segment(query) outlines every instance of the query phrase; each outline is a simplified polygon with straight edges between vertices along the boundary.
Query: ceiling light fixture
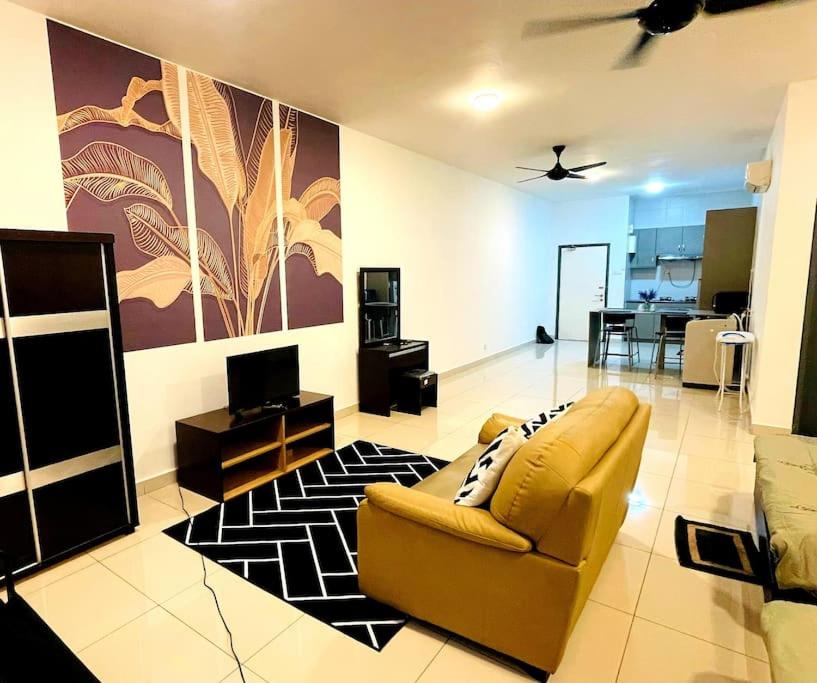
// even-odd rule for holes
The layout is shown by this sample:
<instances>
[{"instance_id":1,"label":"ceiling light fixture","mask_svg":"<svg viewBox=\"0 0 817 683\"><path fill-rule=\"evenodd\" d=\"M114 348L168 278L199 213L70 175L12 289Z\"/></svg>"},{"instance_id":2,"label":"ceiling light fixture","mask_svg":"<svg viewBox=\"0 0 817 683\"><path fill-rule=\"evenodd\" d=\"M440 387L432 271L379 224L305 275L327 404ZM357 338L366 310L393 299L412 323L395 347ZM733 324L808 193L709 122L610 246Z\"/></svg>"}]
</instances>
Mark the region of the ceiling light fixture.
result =
<instances>
[{"instance_id":1,"label":"ceiling light fixture","mask_svg":"<svg viewBox=\"0 0 817 683\"><path fill-rule=\"evenodd\" d=\"M647 183L644 187L645 191L650 194L656 194L660 193L664 190L666 186L664 182L656 180L654 180Z\"/></svg>"},{"instance_id":2,"label":"ceiling light fixture","mask_svg":"<svg viewBox=\"0 0 817 683\"><path fill-rule=\"evenodd\" d=\"M499 104L501 100L499 93L492 91L486 91L475 94L470 101L475 109L486 112L495 109Z\"/></svg>"}]
</instances>

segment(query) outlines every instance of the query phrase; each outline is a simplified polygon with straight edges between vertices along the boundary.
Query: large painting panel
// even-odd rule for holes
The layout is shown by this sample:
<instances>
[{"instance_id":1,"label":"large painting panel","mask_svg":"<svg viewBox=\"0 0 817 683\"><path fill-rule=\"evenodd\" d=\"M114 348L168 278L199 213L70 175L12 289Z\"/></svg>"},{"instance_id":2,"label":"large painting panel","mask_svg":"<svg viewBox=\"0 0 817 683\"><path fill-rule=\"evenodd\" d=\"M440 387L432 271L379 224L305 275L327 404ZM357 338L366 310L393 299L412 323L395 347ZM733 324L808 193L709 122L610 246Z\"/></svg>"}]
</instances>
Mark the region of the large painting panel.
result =
<instances>
[{"instance_id":1,"label":"large painting panel","mask_svg":"<svg viewBox=\"0 0 817 683\"><path fill-rule=\"evenodd\" d=\"M125 351L130 351L195 341L195 334L178 94L178 74L175 66L51 21L48 28L68 223L71 230L113 233L116 237L115 250Z\"/></svg>"},{"instance_id":2,"label":"large painting panel","mask_svg":"<svg viewBox=\"0 0 817 683\"><path fill-rule=\"evenodd\" d=\"M342 322L343 316L341 252L340 160L338 126L284 105L280 105L282 169L286 257L286 286L288 325L290 329Z\"/></svg>"},{"instance_id":3,"label":"large painting panel","mask_svg":"<svg viewBox=\"0 0 817 683\"><path fill-rule=\"evenodd\" d=\"M198 233L207 239L208 251L199 250L200 264L203 273L210 268L219 268L219 275L207 281L222 284L220 293L203 290L204 333L207 340L276 331L282 329L276 190L275 157L275 129L276 104L272 101L193 72L187 72L187 86L194 165L193 182ZM209 251L215 251L219 257L211 264Z\"/></svg>"}]
</instances>

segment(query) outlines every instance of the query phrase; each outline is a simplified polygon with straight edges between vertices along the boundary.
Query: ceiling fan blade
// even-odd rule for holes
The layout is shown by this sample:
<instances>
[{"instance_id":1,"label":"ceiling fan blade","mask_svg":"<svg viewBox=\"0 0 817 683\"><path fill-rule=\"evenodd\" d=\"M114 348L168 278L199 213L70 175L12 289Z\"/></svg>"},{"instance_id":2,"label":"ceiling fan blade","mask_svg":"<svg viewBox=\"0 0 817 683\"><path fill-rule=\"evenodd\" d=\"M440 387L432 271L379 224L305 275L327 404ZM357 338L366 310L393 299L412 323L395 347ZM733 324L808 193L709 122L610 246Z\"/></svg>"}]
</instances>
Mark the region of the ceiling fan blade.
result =
<instances>
[{"instance_id":1,"label":"ceiling fan blade","mask_svg":"<svg viewBox=\"0 0 817 683\"><path fill-rule=\"evenodd\" d=\"M514 168L521 170L525 170L538 172L547 174L548 170L528 167L523 167L517 166Z\"/></svg>"},{"instance_id":2,"label":"ceiling fan blade","mask_svg":"<svg viewBox=\"0 0 817 683\"><path fill-rule=\"evenodd\" d=\"M567 178L576 179L586 179L586 176L581 175L576 173L570 172L567 176Z\"/></svg>"},{"instance_id":3,"label":"ceiling fan blade","mask_svg":"<svg viewBox=\"0 0 817 683\"><path fill-rule=\"evenodd\" d=\"M547 177L547 173L542 175L533 177L517 181L517 183L522 183L531 181L546 177Z\"/></svg>"},{"instance_id":4,"label":"ceiling fan blade","mask_svg":"<svg viewBox=\"0 0 817 683\"><path fill-rule=\"evenodd\" d=\"M706 0L704 4L704 12L711 15L722 14L745 9L749 9L765 5L780 4L791 2L793 0Z\"/></svg>"},{"instance_id":5,"label":"ceiling fan blade","mask_svg":"<svg viewBox=\"0 0 817 683\"><path fill-rule=\"evenodd\" d=\"M567 170L571 172L579 172L588 170L606 165L607 163L605 160L604 162L600 162L586 165L572 168Z\"/></svg>"},{"instance_id":6,"label":"ceiling fan blade","mask_svg":"<svg viewBox=\"0 0 817 683\"><path fill-rule=\"evenodd\" d=\"M646 51L656 37L655 35L643 31L628 53L616 64L615 69L620 70L634 68L641 66L646 55Z\"/></svg>"},{"instance_id":7,"label":"ceiling fan blade","mask_svg":"<svg viewBox=\"0 0 817 683\"><path fill-rule=\"evenodd\" d=\"M621 21L636 19L640 17L641 9L631 12L614 15L588 16L572 18L528 21L523 27L522 38L526 39L578 30L593 26L614 23Z\"/></svg>"}]
</instances>

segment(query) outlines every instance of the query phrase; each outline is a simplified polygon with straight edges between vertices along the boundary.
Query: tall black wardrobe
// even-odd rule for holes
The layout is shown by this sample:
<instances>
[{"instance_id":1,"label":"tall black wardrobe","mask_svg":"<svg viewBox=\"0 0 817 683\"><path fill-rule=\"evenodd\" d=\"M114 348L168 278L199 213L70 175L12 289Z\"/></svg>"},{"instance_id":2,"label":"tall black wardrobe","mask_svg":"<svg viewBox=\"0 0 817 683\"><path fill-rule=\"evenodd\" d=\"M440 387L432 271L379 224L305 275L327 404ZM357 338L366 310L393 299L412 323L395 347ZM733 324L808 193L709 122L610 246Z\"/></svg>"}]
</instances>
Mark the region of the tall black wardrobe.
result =
<instances>
[{"instance_id":1,"label":"tall black wardrobe","mask_svg":"<svg viewBox=\"0 0 817 683\"><path fill-rule=\"evenodd\" d=\"M0 547L18 573L28 573L133 528L138 522L113 253L113 235L89 233L0 229Z\"/></svg>"}]
</instances>

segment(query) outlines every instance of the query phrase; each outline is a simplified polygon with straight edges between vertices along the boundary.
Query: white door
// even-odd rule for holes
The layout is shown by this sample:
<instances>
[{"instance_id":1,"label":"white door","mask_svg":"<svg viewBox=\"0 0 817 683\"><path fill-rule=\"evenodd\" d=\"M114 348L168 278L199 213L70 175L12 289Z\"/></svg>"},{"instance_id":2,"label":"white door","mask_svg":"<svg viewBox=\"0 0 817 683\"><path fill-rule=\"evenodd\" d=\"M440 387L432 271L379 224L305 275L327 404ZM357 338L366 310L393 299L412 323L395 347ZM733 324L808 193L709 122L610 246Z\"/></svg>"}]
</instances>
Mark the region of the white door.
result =
<instances>
[{"instance_id":1,"label":"white door","mask_svg":"<svg viewBox=\"0 0 817 683\"><path fill-rule=\"evenodd\" d=\"M588 341L589 311L605 307L606 298L609 245L560 246L559 293L557 335L559 339Z\"/></svg>"}]
</instances>

